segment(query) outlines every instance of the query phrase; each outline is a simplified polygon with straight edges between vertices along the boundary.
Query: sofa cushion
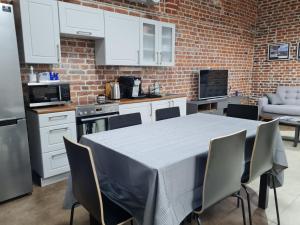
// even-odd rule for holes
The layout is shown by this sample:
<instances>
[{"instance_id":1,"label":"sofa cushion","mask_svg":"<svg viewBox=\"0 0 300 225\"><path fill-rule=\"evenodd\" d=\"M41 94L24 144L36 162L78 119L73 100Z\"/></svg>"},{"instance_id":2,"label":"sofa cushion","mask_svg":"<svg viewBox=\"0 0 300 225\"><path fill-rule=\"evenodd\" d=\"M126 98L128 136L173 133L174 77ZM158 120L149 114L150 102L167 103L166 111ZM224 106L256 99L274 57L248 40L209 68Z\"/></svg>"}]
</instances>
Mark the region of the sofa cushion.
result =
<instances>
[{"instance_id":1,"label":"sofa cushion","mask_svg":"<svg viewBox=\"0 0 300 225\"><path fill-rule=\"evenodd\" d=\"M293 87L279 86L277 89L277 93L281 98L283 100L284 104L289 105L300 105L300 87Z\"/></svg>"},{"instance_id":2,"label":"sofa cushion","mask_svg":"<svg viewBox=\"0 0 300 225\"><path fill-rule=\"evenodd\" d=\"M264 105L262 109L263 112L266 113L278 114L283 115L300 116L300 106L296 105L272 105L268 104L270 105Z\"/></svg>"},{"instance_id":3,"label":"sofa cushion","mask_svg":"<svg viewBox=\"0 0 300 225\"><path fill-rule=\"evenodd\" d=\"M278 94L269 93L267 94L266 95L270 104L276 105L280 105L284 104L283 100L281 98Z\"/></svg>"}]
</instances>

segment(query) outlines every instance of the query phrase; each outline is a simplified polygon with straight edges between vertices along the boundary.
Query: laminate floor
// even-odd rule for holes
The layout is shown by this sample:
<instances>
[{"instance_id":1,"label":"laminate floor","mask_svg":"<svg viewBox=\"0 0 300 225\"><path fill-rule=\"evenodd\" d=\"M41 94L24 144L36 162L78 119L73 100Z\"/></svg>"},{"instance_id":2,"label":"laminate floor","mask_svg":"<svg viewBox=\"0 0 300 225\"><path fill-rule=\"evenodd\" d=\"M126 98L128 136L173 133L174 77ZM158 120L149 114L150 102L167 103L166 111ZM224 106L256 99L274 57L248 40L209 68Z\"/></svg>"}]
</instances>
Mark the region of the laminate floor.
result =
<instances>
[{"instance_id":1,"label":"laminate floor","mask_svg":"<svg viewBox=\"0 0 300 225\"><path fill-rule=\"evenodd\" d=\"M42 188L35 186L32 195L27 196L10 201L0 205L0 225L65 225L69 224L69 217L70 211L62 209L63 200L66 186L66 182L61 182L56 184ZM286 170L285 177L285 185L278 189L278 195L280 208L281 220L281 225L296 225L300 224L300 172L300 145L296 148L292 148L292 142L285 142L289 164L289 169ZM242 220L241 209L236 208L236 200L232 198L228 198L206 212L201 218L204 225L242 225ZM272 191L270 191L270 199L269 208L265 211L257 208L258 194L258 181L251 184L251 197L253 216L253 224L258 225L276 225L276 216ZM81 207L76 209L74 225L89 225L88 213ZM289 134L292 135L292 131L283 131ZM191 224L196 224L195 221Z\"/></svg>"}]
</instances>

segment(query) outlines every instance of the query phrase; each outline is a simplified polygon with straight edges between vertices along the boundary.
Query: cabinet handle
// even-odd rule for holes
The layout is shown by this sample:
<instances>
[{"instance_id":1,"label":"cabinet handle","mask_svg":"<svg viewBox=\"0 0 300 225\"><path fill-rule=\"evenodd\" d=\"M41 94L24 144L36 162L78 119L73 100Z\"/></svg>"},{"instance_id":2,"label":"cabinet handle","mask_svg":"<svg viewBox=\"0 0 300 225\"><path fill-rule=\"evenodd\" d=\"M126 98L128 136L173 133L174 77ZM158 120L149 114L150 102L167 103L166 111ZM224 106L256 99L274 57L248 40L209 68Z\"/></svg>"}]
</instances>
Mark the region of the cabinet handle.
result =
<instances>
[{"instance_id":1,"label":"cabinet handle","mask_svg":"<svg viewBox=\"0 0 300 225\"><path fill-rule=\"evenodd\" d=\"M47 120L52 121L57 121L62 120L67 118L67 115L63 115L61 116L57 116L49 117L49 119Z\"/></svg>"},{"instance_id":2,"label":"cabinet handle","mask_svg":"<svg viewBox=\"0 0 300 225\"><path fill-rule=\"evenodd\" d=\"M68 131L69 128L65 127L67 128L61 128L50 130L49 129L49 133L57 132L61 132Z\"/></svg>"},{"instance_id":3,"label":"cabinet handle","mask_svg":"<svg viewBox=\"0 0 300 225\"><path fill-rule=\"evenodd\" d=\"M86 35L91 36L92 34L92 32L76 31L78 32L75 32L79 35Z\"/></svg>"},{"instance_id":4,"label":"cabinet handle","mask_svg":"<svg viewBox=\"0 0 300 225\"><path fill-rule=\"evenodd\" d=\"M58 63L60 63L60 44L57 44L57 55Z\"/></svg>"},{"instance_id":5,"label":"cabinet handle","mask_svg":"<svg viewBox=\"0 0 300 225\"><path fill-rule=\"evenodd\" d=\"M140 50L137 50L137 55L138 59L137 63L138 62L139 65L140 63Z\"/></svg>"},{"instance_id":6,"label":"cabinet handle","mask_svg":"<svg viewBox=\"0 0 300 225\"><path fill-rule=\"evenodd\" d=\"M157 58L156 61L158 65L159 63L159 52L155 53L157 54Z\"/></svg>"},{"instance_id":7,"label":"cabinet handle","mask_svg":"<svg viewBox=\"0 0 300 225\"><path fill-rule=\"evenodd\" d=\"M160 52L160 65L162 65L162 52Z\"/></svg>"}]
</instances>

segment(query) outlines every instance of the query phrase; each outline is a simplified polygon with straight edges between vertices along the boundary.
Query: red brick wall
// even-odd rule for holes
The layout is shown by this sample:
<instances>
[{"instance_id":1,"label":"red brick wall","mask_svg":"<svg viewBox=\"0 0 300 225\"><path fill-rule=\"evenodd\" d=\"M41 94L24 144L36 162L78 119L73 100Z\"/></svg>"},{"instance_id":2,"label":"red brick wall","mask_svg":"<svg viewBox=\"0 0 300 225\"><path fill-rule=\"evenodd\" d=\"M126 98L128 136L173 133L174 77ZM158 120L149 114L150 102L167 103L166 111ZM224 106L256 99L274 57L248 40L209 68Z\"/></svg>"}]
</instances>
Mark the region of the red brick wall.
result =
<instances>
[{"instance_id":1,"label":"red brick wall","mask_svg":"<svg viewBox=\"0 0 300 225\"><path fill-rule=\"evenodd\" d=\"M282 1L274 0L260 0L258 7L258 15L257 28L255 43L254 66L253 71L253 77L252 92L254 97L258 97L269 92L275 92L277 85L294 86L300 86L300 63L296 58L297 44L300 40L300 19L299 15L300 5L300 0L286 0ZM267 61L267 49L269 43L279 43L282 42L291 43L291 59L288 61Z\"/></svg>"},{"instance_id":2,"label":"red brick wall","mask_svg":"<svg viewBox=\"0 0 300 225\"><path fill-rule=\"evenodd\" d=\"M62 80L69 80L72 84L72 101L82 103L94 101L96 95L104 93L104 85L106 81L110 81L124 74L134 74L142 77L145 91L150 83L157 80L162 84L164 92L168 92L185 94L190 98L197 98L197 76L193 71L203 68L226 69L230 71L229 83L232 92L237 90L246 95L250 95L253 63L253 52L255 24L257 13L257 7L256 0L163 0L159 6L148 7L120 0L111 1L107 0L91 2L83 0L64 0L70 2L77 3L105 9L122 13L127 13L149 18L171 22L176 24L177 31L176 50L176 66L163 68L151 67L125 67L95 66L94 55L94 41L64 38L61 39L62 53L62 64L58 66L39 65L37 71L52 70L60 72ZM30 65L22 65L22 73L24 78Z\"/></svg>"}]
</instances>

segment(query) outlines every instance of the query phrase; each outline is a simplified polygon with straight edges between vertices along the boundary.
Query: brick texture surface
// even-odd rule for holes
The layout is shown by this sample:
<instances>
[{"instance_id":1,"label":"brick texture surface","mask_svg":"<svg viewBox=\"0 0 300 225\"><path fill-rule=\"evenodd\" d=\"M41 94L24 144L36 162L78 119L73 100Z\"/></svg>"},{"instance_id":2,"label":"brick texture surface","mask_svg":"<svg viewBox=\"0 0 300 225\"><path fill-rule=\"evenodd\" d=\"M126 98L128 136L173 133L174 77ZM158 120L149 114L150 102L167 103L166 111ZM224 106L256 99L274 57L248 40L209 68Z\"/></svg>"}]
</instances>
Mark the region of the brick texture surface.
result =
<instances>
[{"instance_id":1,"label":"brick texture surface","mask_svg":"<svg viewBox=\"0 0 300 225\"><path fill-rule=\"evenodd\" d=\"M300 19L299 15L300 9L300 0L286 0L282 1L274 0L262 0L258 2L258 17L256 29L255 47L254 60L252 88L251 92L255 98L261 97L264 93L275 92L277 85L294 86L300 86L300 64L296 57L297 53L297 44L300 40ZM267 61L267 51L269 43L290 43L290 53L291 59L287 61Z\"/></svg>"},{"instance_id":2,"label":"brick texture surface","mask_svg":"<svg viewBox=\"0 0 300 225\"><path fill-rule=\"evenodd\" d=\"M97 8L164 21L176 23L176 67L130 67L108 66L95 66L94 47L95 41L66 38L61 38L62 56L62 63L58 65L43 65L35 66L36 71L44 71L51 70L59 72L62 80L70 81L72 90L72 100L77 103L83 103L94 102L97 94L104 94L105 82L114 80L121 75L134 74L143 78L143 87L145 91L150 83L157 81L161 83L164 92L185 94L191 99L197 98L197 75L194 71L210 68L215 69L229 69L229 84L231 92L239 91L248 96L251 90L257 90L259 82L255 87L251 88L254 50L255 28L257 13L257 0L162 0L159 5L149 7L122 0L87 1L83 0L65 0L65 1ZM258 55L255 59L260 62L265 63L263 59L258 57L264 53L265 38L257 35L259 39L256 43L256 51ZM30 65L22 65L22 76L25 81ZM260 76L260 67L256 61L255 79ZM264 31L264 23L259 21L260 30ZM288 29L279 31L284 36ZM268 75L264 79L275 79ZM263 69L271 67L267 63ZM279 67L285 68L287 66L279 64ZM281 6L276 12L283 10ZM275 16L269 15L267 19ZM260 40L264 43L260 46ZM266 7L263 3L259 5ZM292 5L287 6L292 9ZM296 3L299 1L290 1Z\"/></svg>"}]
</instances>

